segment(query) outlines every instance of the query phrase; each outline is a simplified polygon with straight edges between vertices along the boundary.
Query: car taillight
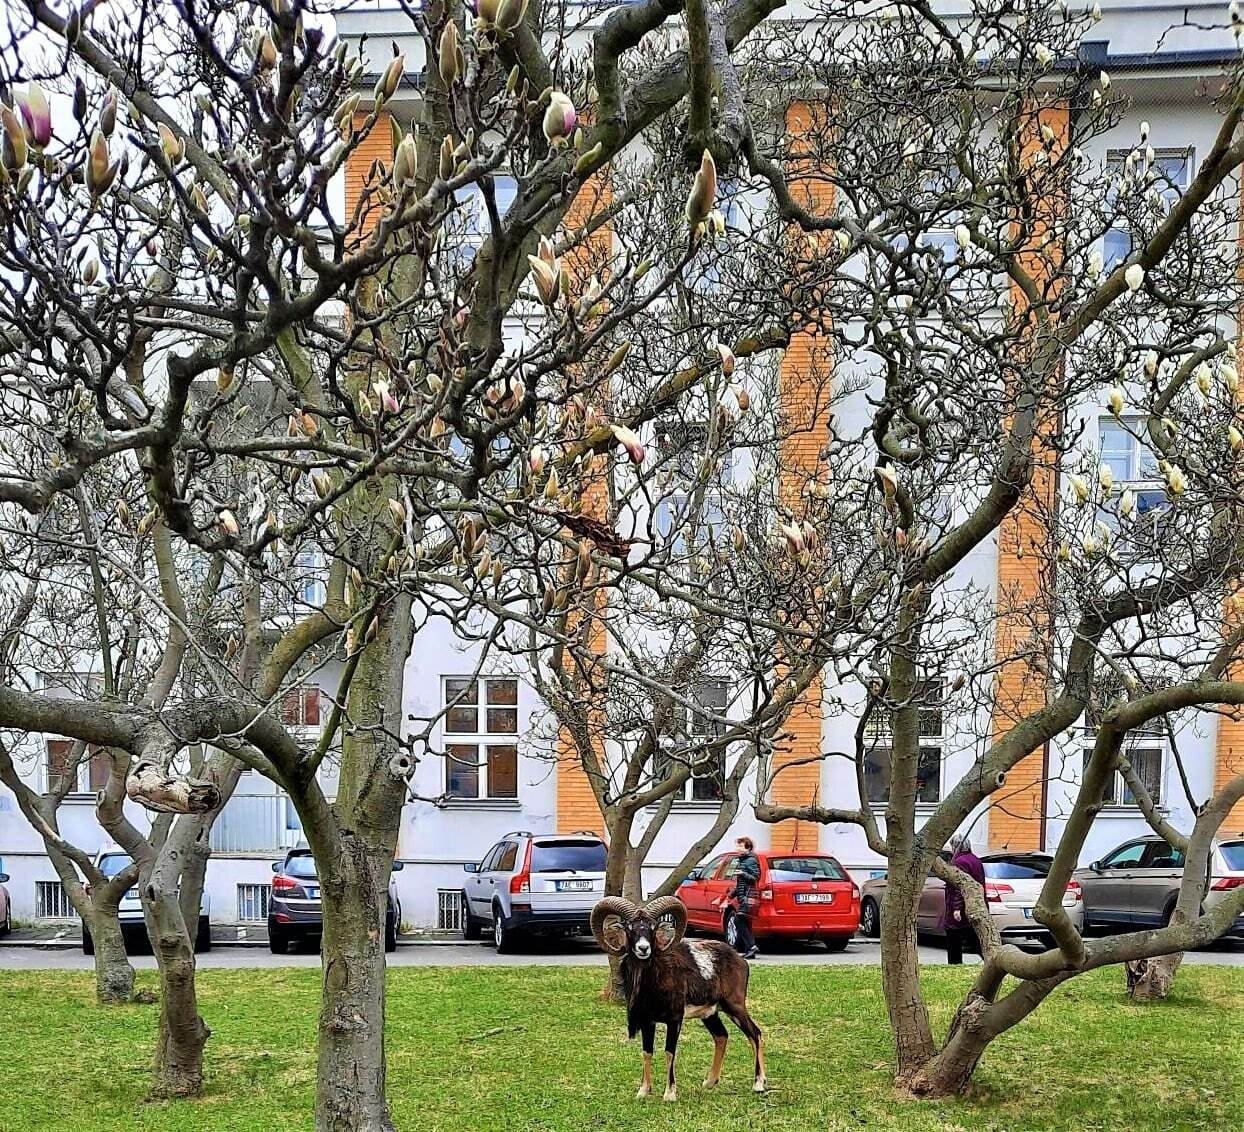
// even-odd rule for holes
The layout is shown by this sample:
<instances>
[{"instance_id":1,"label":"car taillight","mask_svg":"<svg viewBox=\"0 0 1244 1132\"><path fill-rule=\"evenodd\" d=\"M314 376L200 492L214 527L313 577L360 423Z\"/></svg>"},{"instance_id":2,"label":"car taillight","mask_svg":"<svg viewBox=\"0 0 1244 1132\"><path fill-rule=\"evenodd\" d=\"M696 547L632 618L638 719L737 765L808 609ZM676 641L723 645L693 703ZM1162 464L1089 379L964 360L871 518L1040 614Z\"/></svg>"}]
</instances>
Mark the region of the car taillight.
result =
<instances>
[{"instance_id":1,"label":"car taillight","mask_svg":"<svg viewBox=\"0 0 1244 1132\"><path fill-rule=\"evenodd\" d=\"M1244 886L1244 876L1221 877L1213 883L1210 890L1217 891L1224 891Z\"/></svg>"},{"instance_id":2,"label":"car taillight","mask_svg":"<svg viewBox=\"0 0 1244 1132\"><path fill-rule=\"evenodd\" d=\"M528 841L525 852L522 869L510 879L510 894L530 893L530 867L532 847L532 842Z\"/></svg>"},{"instance_id":3,"label":"car taillight","mask_svg":"<svg viewBox=\"0 0 1244 1132\"><path fill-rule=\"evenodd\" d=\"M1065 892L1065 896L1070 898L1073 903L1083 899L1081 883L1073 879L1068 881Z\"/></svg>"},{"instance_id":4,"label":"car taillight","mask_svg":"<svg viewBox=\"0 0 1244 1132\"><path fill-rule=\"evenodd\" d=\"M985 886L985 898L987 902L994 903L1001 903L1004 895L1013 894L1014 890L1010 885L991 882L987 882Z\"/></svg>"},{"instance_id":5,"label":"car taillight","mask_svg":"<svg viewBox=\"0 0 1244 1132\"><path fill-rule=\"evenodd\" d=\"M760 891L760 900L772 901L774 897L772 888L765 888Z\"/></svg>"},{"instance_id":6,"label":"car taillight","mask_svg":"<svg viewBox=\"0 0 1244 1132\"><path fill-rule=\"evenodd\" d=\"M271 887L274 892L291 892L299 887L298 883L290 877L279 874L273 876Z\"/></svg>"}]
</instances>

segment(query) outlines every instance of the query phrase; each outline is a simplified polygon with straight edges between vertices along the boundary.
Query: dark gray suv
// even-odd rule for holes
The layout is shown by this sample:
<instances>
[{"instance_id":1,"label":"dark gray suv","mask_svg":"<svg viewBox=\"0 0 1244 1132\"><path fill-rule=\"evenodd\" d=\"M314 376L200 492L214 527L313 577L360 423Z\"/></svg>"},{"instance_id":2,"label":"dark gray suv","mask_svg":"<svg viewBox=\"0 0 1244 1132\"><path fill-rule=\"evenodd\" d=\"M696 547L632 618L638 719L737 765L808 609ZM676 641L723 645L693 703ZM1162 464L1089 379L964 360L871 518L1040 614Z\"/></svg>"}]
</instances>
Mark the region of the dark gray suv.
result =
<instances>
[{"instance_id":1,"label":"dark gray suv","mask_svg":"<svg viewBox=\"0 0 1244 1132\"><path fill-rule=\"evenodd\" d=\"M273 877L267 923L271 951L276 954L285 954L290 944L319 938L322 934L322 908L315 859L308 848L290 850L283 861L272 863ZM387 896L384 935L385 950L392 953L396 948L398 928L401 922L401 907L394 880L391 876ZM395 860L392 867L394 872L402 870L403 862Z\"/></svg>"}]
</instances>

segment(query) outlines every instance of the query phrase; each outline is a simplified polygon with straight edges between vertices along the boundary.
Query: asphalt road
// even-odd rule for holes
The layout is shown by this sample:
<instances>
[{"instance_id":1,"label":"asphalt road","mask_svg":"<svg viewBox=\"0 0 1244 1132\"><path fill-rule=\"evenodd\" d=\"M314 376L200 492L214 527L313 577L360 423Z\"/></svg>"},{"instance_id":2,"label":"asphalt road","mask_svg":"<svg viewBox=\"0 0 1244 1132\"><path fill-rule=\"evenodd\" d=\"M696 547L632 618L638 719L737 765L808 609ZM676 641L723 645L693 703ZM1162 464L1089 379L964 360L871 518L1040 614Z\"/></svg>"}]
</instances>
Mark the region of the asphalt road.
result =
<instances>
[{"instance_id":1,"label":"asphalt road","mask_svg":"<svg viewBox=\"0 0 1244 1132\"><path fill-rule=\"evenodd\" d=\"M489 944L403 944L386 959L393 967L456 966L603 965L606 959L592 941L585 939L544 944L537 941L516 954L498 955ZM767 965L879 964L879 943L861 938L852 942L844 953L830 953L814 945L776 945L764 951L757 963ZM319 967L319 954L310 949L279 957L260 947L217 947L197 958L200 968ZM92 961L77 948L46 949L8 945L0 946L0 969L91 969ZM1244 943L1221 943L1211 950L1187 953L1185 963L1244 966ZM932 965L945 964L945 949L923 945L920 949L921 962ZM135 955L132 960L137 968L152 968L155 962L150 955ZM970 955L965 958L968 963L980 960Z\"/></svg>"}]
</instances>

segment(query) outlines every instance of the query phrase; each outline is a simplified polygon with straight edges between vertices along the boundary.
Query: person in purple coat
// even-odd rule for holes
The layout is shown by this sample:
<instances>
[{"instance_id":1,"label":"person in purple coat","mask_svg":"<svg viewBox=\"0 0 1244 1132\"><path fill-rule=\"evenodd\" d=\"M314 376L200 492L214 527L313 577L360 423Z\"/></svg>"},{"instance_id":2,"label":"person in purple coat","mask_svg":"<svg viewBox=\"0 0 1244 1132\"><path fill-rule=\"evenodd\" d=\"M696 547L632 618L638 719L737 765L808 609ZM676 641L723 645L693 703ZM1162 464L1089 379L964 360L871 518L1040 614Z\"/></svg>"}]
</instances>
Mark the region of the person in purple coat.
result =
<instances>
[{"instance_id":1,"label":"person in purple coat","mask_svg":"<svg viewBox=\"0 0 1244 1132\"><path fill-rule=\"evenodd\" d=\"M979 941L966 915L964 898L958 887L948 883L945 887L945 907L943 925L946 934L948 963L952 965L962 965L965 945L979 952ZM982 862L972 851L971 843L966 836L957 835L951 839L952 865L975 880L983 888L985 881L985 875Z\"/></svg>"}]
</instances>

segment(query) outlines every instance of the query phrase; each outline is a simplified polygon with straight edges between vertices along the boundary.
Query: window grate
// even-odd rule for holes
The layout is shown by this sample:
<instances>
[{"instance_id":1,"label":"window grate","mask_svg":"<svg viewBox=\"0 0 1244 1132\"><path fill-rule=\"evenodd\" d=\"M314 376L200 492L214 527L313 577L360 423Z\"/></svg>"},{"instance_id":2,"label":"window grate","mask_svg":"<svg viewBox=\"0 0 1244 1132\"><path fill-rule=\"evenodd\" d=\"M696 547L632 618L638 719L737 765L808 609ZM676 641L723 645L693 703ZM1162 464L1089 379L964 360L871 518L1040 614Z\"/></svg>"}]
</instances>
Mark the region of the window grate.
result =
<instances>
[{"instance_id":1,"label":"window grate","mask_svg":"<svg viewBox=\"0 0 1244 1132\"><path fill-rule=\"evenodd\" d=\"M35 911L36 919L68 919L76 915L62 883L58 881L35 881L36 890Z\"/></svg>"},{"instance_id":2,"label":"window grate","mask_svg":"<svg viewBox=\"0 0 1244 1132\"><path fill-rule=\"evenodd\" d=\"M456 931L461 931L463 926L462 894L459 890L445 889L438 889L437 914L437 930Z\"/></svg>"},{"instance_id":3,"label":"window grate","mask_svg":"<svg viewBox=\"0 0 1244 1132\"><path fill-rule=\"evenodd\" d=\"M271 889L271 884L239 883L237 887L237 914L239 922L263 922L267 919Z\"/></svg>"}]
</instances>

